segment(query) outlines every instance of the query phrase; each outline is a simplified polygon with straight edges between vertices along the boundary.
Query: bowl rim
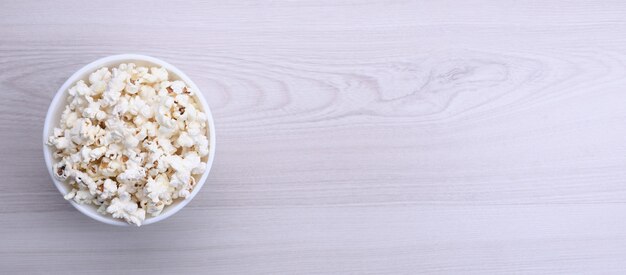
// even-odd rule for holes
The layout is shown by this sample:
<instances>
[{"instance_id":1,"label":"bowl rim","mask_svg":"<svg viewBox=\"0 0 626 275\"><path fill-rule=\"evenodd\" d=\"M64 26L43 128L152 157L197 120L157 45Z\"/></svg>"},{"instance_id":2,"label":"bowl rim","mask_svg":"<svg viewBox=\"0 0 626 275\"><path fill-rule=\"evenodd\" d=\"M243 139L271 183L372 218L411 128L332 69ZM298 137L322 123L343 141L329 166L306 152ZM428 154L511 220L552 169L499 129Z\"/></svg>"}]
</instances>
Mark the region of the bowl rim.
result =
<instances>
[{"instance_id":1,"label":"bowl rim","mask_svg":"<svg viewBox=\"0 0 626 275\"><path fill-rule=\"evenodd\" d=\"M67 91L71 85L75 84L78 80L83 79L96 70L108 63L132 63L138 61L150 63L165 68L168 72L172 73L182 80L196 92L196 96L199 100L207 117L207 121L209 134L209 153L206 170L202 175L189 196L175 205L168 207L169 209L164 213L155 217L149 217L144 220L141 226L152 224L166 219L178 212L191 201L203 186L208 177L214 160L216 148L216 138L214 120L208 104L201 91L197 86L187 75L177 68L169 63L157 58L140 54L118 54L104 57L91 62L81 68L69 77L57 91L51 102L47 111L43 129L43 151L47 169L51 178L59 192L64 196L64 183L56 179L52 172L52 153L48 145L46 145L51 128L54 128L57 122L52 121L60 104L64 104L63 99L65 99ZM130 224L122 220L88 210L88 208L93 208L93 205L85 205L79 204L72 200L68 200L72 206L85 215L102 223L119 226L130 226Z\"/></svg>"}]
</instances>

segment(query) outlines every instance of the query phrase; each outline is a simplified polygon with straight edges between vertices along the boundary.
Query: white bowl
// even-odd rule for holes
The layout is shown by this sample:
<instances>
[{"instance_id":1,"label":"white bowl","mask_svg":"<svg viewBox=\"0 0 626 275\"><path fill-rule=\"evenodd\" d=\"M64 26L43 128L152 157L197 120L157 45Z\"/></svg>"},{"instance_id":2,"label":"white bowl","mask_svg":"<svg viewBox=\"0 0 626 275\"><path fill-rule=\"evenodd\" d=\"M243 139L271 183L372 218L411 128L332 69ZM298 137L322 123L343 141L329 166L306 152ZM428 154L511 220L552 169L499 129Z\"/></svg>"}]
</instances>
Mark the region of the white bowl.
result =
<instances>
[{"instance_id":1,"label":"white bowl","mask_svg":"<svg viewBox=\"0 0 626 275\"><path fill-rule=\"evenodd\" d=\"M83 67L71 76L61 87L57 92L51 103L46 116L43 132L43 148L46 165L54 184L63 196L71 190L69 184L57 180L54 176L52 170L53 160L52 156L53 152L51 148L45 144L49 137L52 133L55 126L59 123L61 115L65 107L69 88L81 79L87 81L90 74L101 67L107 67L111 68L123 63L134 63L138 66L153 66L164 67L169 73L170 79L181 80L196 91L196 95L208 119L209 151L206 170L199 179L191 193L186 199L177 199L170 205L165 207L160 215L153 217L147 217L141 225L148 225L165 219L171 216L188 204L201 189L209 174L215 155L215 130L213 118L209 107L200 90L184 73L172 65L159 59L143 55L131 54L123 54L105 57L90 63ZM122 220L98 213L94 205L83 205L70 200L69 202L78 210L84 214L98 221L108 224L120 226L128 226L129 224Z\"/></svg>"}]
</instances>

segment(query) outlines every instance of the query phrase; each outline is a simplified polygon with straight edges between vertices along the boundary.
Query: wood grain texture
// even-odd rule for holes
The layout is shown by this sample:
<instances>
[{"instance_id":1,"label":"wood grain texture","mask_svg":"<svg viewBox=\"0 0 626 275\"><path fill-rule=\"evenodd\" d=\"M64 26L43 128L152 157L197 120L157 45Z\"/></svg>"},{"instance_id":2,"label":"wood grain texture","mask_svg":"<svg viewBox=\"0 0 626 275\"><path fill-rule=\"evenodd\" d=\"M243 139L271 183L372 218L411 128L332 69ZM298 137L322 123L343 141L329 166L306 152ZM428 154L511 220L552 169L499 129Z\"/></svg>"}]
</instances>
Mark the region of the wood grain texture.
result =
<instances>
[{"instance_id":1,"label":"wood grain texture","mask_svg":"<svg viewBox=\"0 0 626 275\"><path fill-rule=\"evenodd\" d=\"M93 1L86 7L84 1L0 1L0 163L0 273L107 273L300 274L435 274L548 273L625 274L626 266L626 3L622 1L582 2L554 1L281 1L117 1ZM209 180L201 192L185 209L166 221L137 229L106 226L83 216L62 199L48 177L42 156L41 135L45 113L55 91L74 71L97 58L116 53L143 53L164 59L186 72L203 91L213 109L217 130L217 154Z\"/></svg>"}]
</instances>

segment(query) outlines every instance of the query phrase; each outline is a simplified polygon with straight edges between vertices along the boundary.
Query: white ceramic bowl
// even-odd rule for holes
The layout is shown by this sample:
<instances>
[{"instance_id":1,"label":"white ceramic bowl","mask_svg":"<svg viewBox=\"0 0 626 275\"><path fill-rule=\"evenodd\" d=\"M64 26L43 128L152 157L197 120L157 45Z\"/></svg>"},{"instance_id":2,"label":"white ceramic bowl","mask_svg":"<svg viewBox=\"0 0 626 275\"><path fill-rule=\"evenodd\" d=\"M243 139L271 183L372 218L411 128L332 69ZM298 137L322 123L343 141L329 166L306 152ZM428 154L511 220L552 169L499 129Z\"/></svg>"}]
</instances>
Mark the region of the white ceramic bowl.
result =
<instances>
[{"instance_id":1,"label":"white ceramic bowl","mask_svg":"<svg viewBox=\"0 0 626 275\"><path fill-rule=\"evenodd\" d=\"M52 170L53 160L51 148L45 144L48 138L52 134L54 127L58 125L62 113L67 103L65 99L68 95L68 89L79 80L87 81L90 74L101 67L107 67L111 68L123 63L134 63L138 66L153 66L164 67L169 73L170 79L183 81L195 91L201 105L208 118L209 152L206 171L202 174L190 195L185 199L180 199L176 200L170 205L165 207L160 215L155 217L147 216L142 225L148 225L165 219L176 213L192 200L195 195L199 192L207 178L213 162L215 154L215 130L213 118L209 107L201 92L188 76L172 65L159 59L143 55L131 54L123 54L105 57L88 64L72 75L61 87L57 92L51 103L46 116L43 132L43 148L46 165L54 184L63 196L71 190L69 184L57 180L54 176ZM84 214L98 221L108 224L122 226L128 226L129 224L122 220L100 214L96 211L96 207L92 205L83 205L70 200L69 202L78 210Z\"/></svg>"}]
</instances>

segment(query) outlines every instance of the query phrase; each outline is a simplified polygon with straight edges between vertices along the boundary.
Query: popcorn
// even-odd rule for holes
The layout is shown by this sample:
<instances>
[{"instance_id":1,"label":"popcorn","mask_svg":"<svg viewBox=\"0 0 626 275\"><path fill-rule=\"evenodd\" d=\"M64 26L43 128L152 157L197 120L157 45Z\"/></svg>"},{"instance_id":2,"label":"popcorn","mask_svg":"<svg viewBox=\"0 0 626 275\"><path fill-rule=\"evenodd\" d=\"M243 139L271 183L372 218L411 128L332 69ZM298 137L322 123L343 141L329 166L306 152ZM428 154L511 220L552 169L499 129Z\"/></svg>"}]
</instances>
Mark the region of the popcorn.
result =
<instances>
[{"instance_id":1,"label":"popcorn","mask_svg":"<svg viewBox=\"0 0 626 275\"><path fill-rule=\"evenodd\" d=\"M156 78L156 81L167 81L168 79L168 71L163 68L152 67L150 70L151 74Z\"/></svg>"},{"instance_id":2,"label":"popcorn","mask_svg":"<svg viewBox=\"0 0 626 275\"><path fill-rule=\"evenodd\" d=\"M98 159L103 156L107 149L105 146L101 146L94 149L89 152L89 157L94 160Z\"/></svg>"},{"instance_id":3,"label":"popcorn","mask_svg":"<svg viewBox=\"0 0 626 275\"><path fill-rule=\"evenodd\" d=\"M169 73L163 68L137 67L132 63L122 64L115 68L101 68L90 74L87 83L81 80L68 90L67 105L57 126L47 141L47 145L53 148L55 160L52 170L56 178L67 183L71 189L63 198L82 204L92 204L98 207L98 212L140 226L145 219L146 214L157 216L176 199L188 197L193 189L199 176L206 170L206 160L208 153L207 119L191 90L182 80L169 80Z\"/></svg>"},{"instance_id":4,"label":"popcorn","mask_svg":"<svg viewBox=\"0 0 626 275\"><path fill-rule=\"evenodd\" d=\"M173 154L177 149L178 148L174 146L168 138L160 137L156 140L158 144L161 147L165 153L169 154Z\"/></svg>"},{"instance_id":5,"label":"popcorn","mask_svg":"<svg viewBox=\"0 0 626 275\"><path fill-rule=\"evenodd\" d=\"M157 201L159 202L147 202L146 206L147 210L146 211L147 213L152 215L153 216L158 216L162 211L165 205L165 202L161 201Z\"/></svg>"},{"instance_id":6,"label":"popcorn","mask_svg":"<svg viewBox=\"0 0 626 275\"><path fill-rule=\"evenodd\" d=\"M181 132L179 135L178 139L176 141L176 146L177 144L179 148L180 147L186 148L191 147L194 145L194 141L189 135L187 132Z\"/></svg>"},{"instance_id":7,"label":"popcorn","mask_svg":"<svg viewBox=\"0 0 626 275\"><path fill-rule=\"evenodd\" d=\"M104 120L107 116L105 112L100 109L100 105L99 102L93 102L93 99L88 99L90 100L87 108L84 109L82 115L87 118L94 119L100 121Z\"/></svg>"},{"instance_id":8,"label":"popcorn","mask_svg":"<svg viewBox=\"0 0 626 275\"><path fill-rule=\"evenodd\" d=\"M112 77L108 82L107 86L103 94L102 102L104 106L110 106L115 104L120 98L123 91L125 87L125 82L128 78L128 74L121 70L113 68L113 72Z\"/></svg>"},{"instance_id":9,"label":"popcorn","mask_svg":"<svg viewBox=\"0 0 626 275\"><path fill-rule=\"evenodd\" d=\"M108 199L112 197L116 194L117 190L117 183L114 181L108 178L104 181L103 186L103 190L101 195L99 196L104 199Z\"/></svg>"},{"instance_id":10,"label":"popcorn","mask_svg":"<svg viewBox=\"0 0 626 275\"><path fill-rule=\"evenodd\" d=\"M71 108L67 105L61 117L61 126L59 126L64 128L71 127L75 124L75 123L78 117L77 113L73 112Z\"/></svg>"},{"instance_id":11,"label":"popcorn","mask_svg":"<svg viewBox=\"0 0 626 275\"><path fill-rule=\"evenodd\" d=\"M65 201L66 200L70 200L74 198L75 197L78 190L74 188L64 196Z\"/></svg>"},{"instance_id":12,"label":"popcorn","mask_svg":"<svg viewBox=\"0 0 626 275\"><path fill-rule=\"evenodd\" d=\"M107 67L103 67L89 75L89 82L93 85L101 83L105 84L106 82L110 80L111 76L111 74Z\"/></svg>"},{"instance_id":13,"label":"popcorn","mask_svg":"<svg viewBox=\"0 0 626 275\"><path fill-rule=\"evenodd\" d=\"M51 145L58 149L62 150L67 148L71 146L71 140L64 136L58 136L55 134L54 136L50 136L48 140L48 145Z\"/></svg>"},{"instance_id":14,"label":"popcorn","mask_svg":"<svg viewBox=\"0 0 626 275\"><path fill-rule=\"evenodd\" d=\"M145 188L146 195L150 198L152 202L156 203L162 200L169 200L171 197L173 189L173 185L172 187L166 175L161 174L155 179L149 178Z\"/></svg>"},{"instance_id":15,"label":"popcorn","mask_svg":"<svg viewBox=\"0 0 626 275\"><path fill-rule=\"evenodd\" d=\"M83 191L82 189L87 188L91 196L92 195L96 195L96 192L97 186L94 180L86 174L82 172L73 170L72 173L77 184L81 189L81 190L79 191Z\"/></svg>"},{"instance_id":16,"label":"popcorn","mask_svg":"<svg viewBox=\"0 0 626 275\"><path fill-rule=\"evenodd\" d=\"M94 196L87 190L78 190L72 199L77 203L82 204L89 204L93 203Z\"/></svg>"},{"instance_id":17,"label":"popcorn","mask_svg":"<svg viewBox=\"0 0 626 275\"><path fill-rule=\"evenodd\" d=\"M176 80L178 81L173 81L170 86L172 90L174 93L179 94L183 93L184 89L186 89L186 84L185 86L184 82L180 81Z\"/></svg>"},{"instance_id":18,"label":"popcorn","mask_svg":"<svg viewBox=\"0 0 626 275\"><path fill-rule=\"evenodd\" d=\"M140 85L140 84L133 81L129 79L126 84L125 87L124 91L128 94L135 94L139 91Z\"/></svg>"},{"instance_id":19,"label":"popcorn","mask_svg":"<svg viewBox=\"0 0 626 275\"><path fill-rule=\"evenodd\" d=\"M121 218L125 220L130 223L140 226L142 222L145 218L145 210L138 207L137 203L131 200L129 195L125 197L127 198L123 200L119 198L112 199L110 205L106 208L106 212L111 214L115 218Z\"/></svg>"},{"instance_id":20,"label":"popcorn","mask_svg":"<svg viewBox=\"0 0 626 275\"><path fill-rule=\"evenodd\" d=\"M95 141L95 137L97 129L94 128L90 119L86 118L79 118L76 122L70 131L71 140L77 144L85 144L90 145Z\"/></svg>"},{"instance_id":21,"label":"popcorn","mask_svg":"<svg viewBox=\"0 0 626 275\"><path fill-rule=\"evenodd\" d=\"M64 181L68 178L70 171L70 165L66 159L62 161L54 164L53 167L53 172L57 179Z\"/></svg>"}]
</instances>

